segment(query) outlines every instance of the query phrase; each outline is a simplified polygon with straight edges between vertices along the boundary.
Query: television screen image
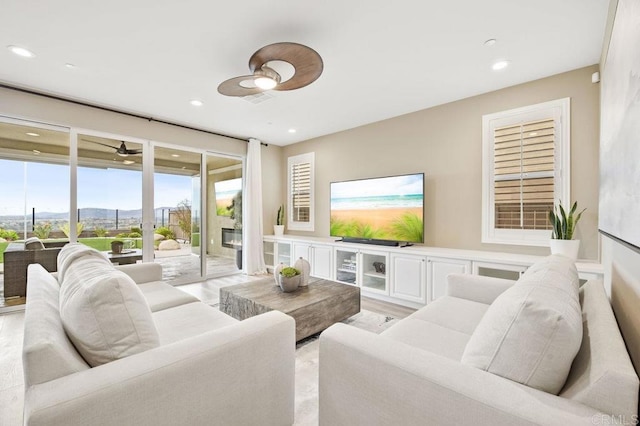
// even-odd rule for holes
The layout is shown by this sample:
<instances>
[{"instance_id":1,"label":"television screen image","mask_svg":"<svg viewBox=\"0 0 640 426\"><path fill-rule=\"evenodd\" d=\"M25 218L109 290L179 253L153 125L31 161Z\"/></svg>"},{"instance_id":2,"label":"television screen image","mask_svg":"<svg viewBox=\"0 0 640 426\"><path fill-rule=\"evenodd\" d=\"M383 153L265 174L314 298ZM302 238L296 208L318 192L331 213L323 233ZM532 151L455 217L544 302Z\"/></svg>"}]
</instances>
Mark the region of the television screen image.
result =
<instances>
[{"instance_id":1,"label":"television screen image","mask_svg":"<svg viewBox=\"0 0 640 426\"><path fill-rule=\"evenodd\" d=\"M331 183L331 206L330 235L337 237L346 237L419 243L423 243L424 173L407 175L338 182Z\"/></svg>"},{"instance_id":2,"label":"television screen image","mask_svg":"<svg viewBox=\"0 0 640 426\"><path fill-rule=\"evenodd\" d=\"M231 216L233 199L236 195L242 191L242 178L236 178L234 179L215 182L214 186L215 192L216 206L217 216Z\"/></svg>"}]
</instances>

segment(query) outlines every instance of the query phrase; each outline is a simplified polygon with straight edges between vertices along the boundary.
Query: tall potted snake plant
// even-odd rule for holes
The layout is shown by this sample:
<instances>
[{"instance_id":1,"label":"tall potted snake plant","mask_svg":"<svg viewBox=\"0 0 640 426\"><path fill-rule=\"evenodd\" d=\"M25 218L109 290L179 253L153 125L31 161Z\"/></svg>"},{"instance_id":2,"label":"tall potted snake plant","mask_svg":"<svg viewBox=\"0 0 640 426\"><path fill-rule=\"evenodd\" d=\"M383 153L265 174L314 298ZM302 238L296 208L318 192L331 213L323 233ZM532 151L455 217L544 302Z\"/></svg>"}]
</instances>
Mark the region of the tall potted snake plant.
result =
<instances>
[{"instance_id":1,"label":"tall potted snake plant","mask_svg":"<svg viewBox=\"0 0 640 426\"><path fill-rule=\"evenodd\" d=\"M567 211L560 202L554 206L553 210L549 210L549 220L553 228L550 244L551 254L561 254L576 260L578 255L580 240L573 239L575 229L585 209L577 213L577 201L572 205L571 209Z\"/></svg>"}]
</instances>

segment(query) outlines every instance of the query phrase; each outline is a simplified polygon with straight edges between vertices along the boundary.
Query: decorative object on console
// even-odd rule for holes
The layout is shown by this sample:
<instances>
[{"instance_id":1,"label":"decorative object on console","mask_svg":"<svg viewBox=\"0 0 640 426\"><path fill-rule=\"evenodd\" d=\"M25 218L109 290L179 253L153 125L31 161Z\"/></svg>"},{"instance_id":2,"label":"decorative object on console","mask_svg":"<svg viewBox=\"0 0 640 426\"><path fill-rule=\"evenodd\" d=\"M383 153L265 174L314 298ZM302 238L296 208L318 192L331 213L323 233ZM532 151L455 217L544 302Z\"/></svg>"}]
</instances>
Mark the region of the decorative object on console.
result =
<instances>
[{"instance_id":1,"label":"decorative object on console","mask_svg":"<svg viewBox=\"0 0 640 426\"><path fill-rule=\"evenodd\" d=\"M277 236L282 236L284 232L284 205L281 205L278 210L277 215L276 221L276 225L274 225L274 235Z\"/></svg>"},{"instance_id":2,"label":"decorative object on console","mask_svg":"<svg viewBox=\"0 0 640 426\"><path fill-rule=\"evenodd\" d=\"M379 273L384 274L386 271L386 267L384 263L382 262L373 262L373 264L372 264L374 268L376 273Z\"/></svg>"},{"instance_id":3,"label":"decorative object on console","mask_svg":"<svg viewBox=\"0 0 640 426\"><path fill-rule=\"evenodd\" d=\"M278 283L280 287L283 292L292 292L298 289L301 280L301 276L300 271L293 267L284 267L280 272L278 276Z\"/></svg>"},{"instance_id":4,"label":"decorative object on console","mask_svg":"<svg viewBox=\"0 0 640 426\"><path fill-rule=\"evenodd\" d=\"M562 254L576 261L578 255L580 240L573 240L573 236L575 228L583 213L587 209L584 209L576 215L577 207L576 201L568 212L564 209L560 202L554 209L549 211L549 220L553 227L552 237L550 242L551 254Z\"/></svg>"},{"instance_id":5,"label":"decorative object on console","mask_svg":"<svg viewBox=\"0 0 640 426\"><path fill-rule=\"evenodd\" d=\"M299 286L302 287L308 286L309 282L310 272L311 266L310 268L310 263L306 260L301 257L294 263L294 268L301 272L301 281Z\"/></svg>"},{"instance_id":6,"label":"decorative object on console","mask_svg":"<svg viewBox=\"0 0 640 426\"><path fill-rule=\"evenodd\" d=\"M310 84L319 78L323 70L323 60L315 50L301 44L288 42L281 42L268 45L261 48L252 55L249 61L249 68L252 74L229 79L221 83L218 87L218 92L223 95L241 97L258 94L268 90L285 91L298 89ZM286 62L294 68L294 75L283 81L281 75L275 68L279 68L277 61Z\"/></svg>"},{"instance_id":7,"label":"decorative object on console","mask_svg":"<svg viewBox=\"0 0 640 426\"><path fill-rule=\"evenodd\" d=\"M111 250L114 254L118 254L122 252L124 245L124 244L122 241L116 240L112 242L111 243Z\"/></svg>"}]
</instances>

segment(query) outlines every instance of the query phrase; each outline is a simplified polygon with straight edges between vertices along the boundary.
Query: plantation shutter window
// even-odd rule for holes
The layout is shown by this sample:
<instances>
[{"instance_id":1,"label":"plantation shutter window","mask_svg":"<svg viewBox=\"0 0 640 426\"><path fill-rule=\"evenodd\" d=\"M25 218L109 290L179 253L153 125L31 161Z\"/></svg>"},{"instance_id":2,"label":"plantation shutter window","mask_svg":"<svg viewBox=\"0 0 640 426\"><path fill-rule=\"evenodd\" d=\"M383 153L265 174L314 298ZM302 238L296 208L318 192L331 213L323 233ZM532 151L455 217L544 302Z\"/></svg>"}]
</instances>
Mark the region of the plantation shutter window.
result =
<instances>
[{"instance_id":1,"label":"plantation shutter window","mask_svg":"<svg viewBox=\"0 0 640 426\"><path fill-rule=\"evenodd\" d=\"M553 118L503 127L494 129L494 191L495 227L501 229L553 229L547 219L549 210L553 209L554 199L555 141L554 136L555 126Z\"/></svg>"},{"instance_id":2,"label":"plantation shutter window","mask_svg":"<svg viewBox=\"0 0 640 426\"><path fill-rule=\"evenodd\" d=\"M482 242L548 246L552 228L547 215L557 201L569 199L569 98L483 116L483 219Z\"/></svg>"},{"instance_id":3,"label":"plantation shutter window","mask_svg":"<svg viewBox=\"0 0 640 426\"><path fill-rule=\"evenodd\" d=\"M299 163L293 165L291 170L292 176L291 184L292 188L292 217L294 221L303 222L308 222L310 215L310 171L311 167L310 163Z\"/></svg>"},{"instance_id":4,"label":"plantation shutter window","mask_svg":"<svg viewBox=\"0 0 640 426\"><path fill-rule=\"evenodd\" d=\"M314 193L313 188L314 178L314 153L308 153L288 158L288 181L289 185L288 198L288 219L287 228L293 230L302 230L313 231L314 227L313 219L314 213Z\"/></svg>"}]
</instances>

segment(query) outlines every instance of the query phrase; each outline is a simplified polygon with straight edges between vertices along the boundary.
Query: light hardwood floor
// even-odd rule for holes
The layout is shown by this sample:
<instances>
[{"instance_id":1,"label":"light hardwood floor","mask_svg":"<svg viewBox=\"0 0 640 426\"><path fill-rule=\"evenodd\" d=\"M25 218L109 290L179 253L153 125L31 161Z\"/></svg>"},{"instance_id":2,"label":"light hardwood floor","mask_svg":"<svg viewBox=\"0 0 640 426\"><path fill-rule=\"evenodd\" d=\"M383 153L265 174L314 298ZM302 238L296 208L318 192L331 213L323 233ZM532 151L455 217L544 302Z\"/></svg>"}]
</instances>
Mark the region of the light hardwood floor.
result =
<instances>
[{"instance_id":1,"label":"light hardwood floor","mask_svg":"<svg viewBox=\"0 0 640 426\"><path fill-rule=\"evenodd\" d=\"M22 414L24 402L24 382L21 355L24 321L24 311L0 315L0 426L17 426L22 425ZM208 280L204 282L179 286L180 289L195 296L207 304L216 305L219 300L219 288L262 278L238 274L230 276ZM364 297L361 304L362 309L397 318L404 318L416 310Z\"/></svg>"}]
</instances>

